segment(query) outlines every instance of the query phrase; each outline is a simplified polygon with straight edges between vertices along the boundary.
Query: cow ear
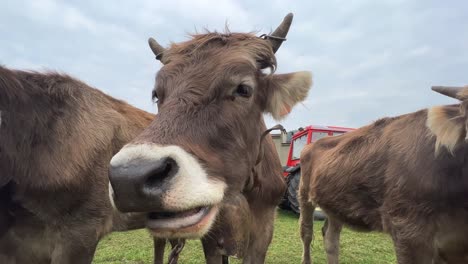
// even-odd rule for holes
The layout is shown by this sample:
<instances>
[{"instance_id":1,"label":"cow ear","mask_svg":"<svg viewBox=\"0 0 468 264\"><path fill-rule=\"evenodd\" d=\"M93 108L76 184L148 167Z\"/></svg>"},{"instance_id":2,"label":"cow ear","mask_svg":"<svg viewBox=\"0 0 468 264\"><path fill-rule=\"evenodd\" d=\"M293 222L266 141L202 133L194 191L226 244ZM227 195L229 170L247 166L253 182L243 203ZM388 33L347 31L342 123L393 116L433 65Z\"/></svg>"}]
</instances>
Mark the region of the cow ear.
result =
<instances>
[{"instance_id":1,"label":"cow ear","mask_svg":"<svg viewBox=\"0 0 468 264\"><path fill-rule=\"evenodd\" d=\"M466 126L465 122L466 118L464 114L464 102L459 107L455 106L438 106L430 108L427 113L426 125L431 133L435 136L436 140L435 145L435 153L438 154L442 146L447 148L448 151L453 154L456 147L463 141L463 136L467 137L466 130Z\"/></svg>"},{"instance_id":2,"label":"cow ear","mask_svg":"<svg viewBox=\"0 0 468 264\"><path fill-rule=\"evenodd\" d=\"M311 72L305 71L298 72L283 74L275 74L268 77L267 88L267 96L265 110L263 111L270 113L276 121L285 117L297 103L303 101L307 96L312 84L312 76Z\"/></svg>"}]
</instances>

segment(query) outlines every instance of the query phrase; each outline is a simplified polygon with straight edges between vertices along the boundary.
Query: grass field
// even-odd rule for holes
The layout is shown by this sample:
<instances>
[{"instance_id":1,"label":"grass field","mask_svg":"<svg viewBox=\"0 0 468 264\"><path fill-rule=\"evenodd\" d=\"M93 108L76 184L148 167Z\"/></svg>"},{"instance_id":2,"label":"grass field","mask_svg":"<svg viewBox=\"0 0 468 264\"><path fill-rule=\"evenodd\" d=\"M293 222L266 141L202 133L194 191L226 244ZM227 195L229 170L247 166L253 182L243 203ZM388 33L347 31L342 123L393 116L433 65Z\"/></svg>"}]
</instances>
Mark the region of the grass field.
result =
<instances>
[{"instance_id":1,"label":"grass field","mask_svg":"<svg viewBox=\"0 0 468 264\"><path fill-rule=\"evenodd\" d=\"M145 230L140 230L124 233L115 233L108 236L101 241L93 263L101 264L120 263L134 264L147 263L152 263L152 240ZM344 228L341 237L341 246L340 263L347 263L366 264L395 263L395 258L391 241L387 235L376 233L360 233ZM268 253L266 263L301 263L302 245L299 234L298 217L290 212L279 210L276 221L274 237ZM196 240L188 241L180 257L179 263L186 264L204 263L203 253L201 247L201 243ZM321 232L323 222L317 221L314 226L315 240L313 244L313 257L314 263L326 263ZM240 261L235 260L231 260L230 263L240 263ZM166 249L166 257L168 252Z\"/></svg>"}]
</instances>

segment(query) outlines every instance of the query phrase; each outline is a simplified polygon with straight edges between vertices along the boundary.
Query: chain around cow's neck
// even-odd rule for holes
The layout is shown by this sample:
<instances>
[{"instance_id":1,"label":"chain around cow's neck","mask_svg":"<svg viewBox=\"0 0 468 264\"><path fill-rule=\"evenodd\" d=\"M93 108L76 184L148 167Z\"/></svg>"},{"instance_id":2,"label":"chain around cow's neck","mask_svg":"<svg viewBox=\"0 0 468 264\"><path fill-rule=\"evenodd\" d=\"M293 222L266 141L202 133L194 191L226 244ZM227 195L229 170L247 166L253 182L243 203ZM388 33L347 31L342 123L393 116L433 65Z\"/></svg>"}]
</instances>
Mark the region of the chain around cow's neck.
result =
<instances>
[{"instance_id":1,"label":"chain around cow's neck","mask_svg":"<svg viewBox=\"0 0 468 264\"><path fill-rule=\"evenodd\" d=\"M173 248L169 256L169 259L168 264L177 264L179 254L180 254L185 245L185 239L178 239L176 246Z\"/></svg>"},{"instance_id":2,"label":"chain around cow's neck","mask_svg":"<svg viewBox=\"0 0 468 264\"><path fill-rule=\"evenodd\" d=\"M264 154L263 141L268 134L272 131L275 130L279 130L283 132L285 132L285 130L283 126L279 124L278 124L271 128L270 128L263 132L260 138L258 155L255 162L254 166L252 167L251 174L247 182L246 183L243 191L249 191L254 187L255 183L255 178L257 175L258 166L261 162L263 158Z\"/></svg>"}]
</instances>

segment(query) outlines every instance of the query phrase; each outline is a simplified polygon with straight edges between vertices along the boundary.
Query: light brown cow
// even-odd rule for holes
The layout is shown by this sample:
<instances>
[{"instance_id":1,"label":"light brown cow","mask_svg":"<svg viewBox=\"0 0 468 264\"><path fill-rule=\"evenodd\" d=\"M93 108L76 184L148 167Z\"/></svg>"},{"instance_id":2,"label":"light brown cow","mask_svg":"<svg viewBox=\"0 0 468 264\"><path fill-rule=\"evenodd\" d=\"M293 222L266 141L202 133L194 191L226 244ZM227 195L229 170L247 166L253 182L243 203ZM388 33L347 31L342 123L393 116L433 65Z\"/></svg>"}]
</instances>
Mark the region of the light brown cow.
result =
<instances>
[{"instance_id":1,"label":"light brown cow","mask_svg":"<svg viewBox=\"0 0 468 264\"><path fill-rule=\"evenodd\" d=\"M312 217L315 206L320 206L329 217L323 229L325 247L329 263L338 263L340 232L343 224L360 231L382 231L390 234L394 243L397 259L399 264L436 263L468 263L468 148L465 141L467 133L467 123L468 87L456 93L447 93L461 100L460 104L437 107L391 118L380 119L374 123L338 137L324 138L306 147L301 154L302 172L299 190L301 211L301 237L304 245L303 263L311 263L310 252L313 224ZM447 94L446 90L439 87L434 89Z\"/></svg>"},{"instance_id":2,"label":"light brown cow","mask_svg":"<svg viewBox=\"0 0 468 264\"><path fill-rule=\"evenodd\" d=\"M239 218L246 223L236 225L247 229L246 235L240 238L247 251L242 256L244 263L263 263L272 236L275 210L286 188L281 175L281 166L271 138L267 137L263 144L264 151L259 151L261 134L266 130L263 118L263 113L271 113L276 119L288 113L291 108L306 97L311 84L311 75L308 71L285 74L265 74L262 70L268 68L274 70L276 66L275 54L286 34L293 18L290 13L278 28L269 36L261 38L249 33L210 33L195 35L188 41L171 45L169 49L162 48L154 39L150 39L150 45L156 56L164 65L156 77L156 84L153 94L158 103L158 118L134 140L123 148L111 161L110 178L115 195L114 200L118 209L125 211L148 212L147 227L155 237L201 238L205 249L218 245L224 251L223 245L219 245L219 241L227 241L229 237L212 238L211 232L219 229L219 222L226 218L220 208L246 200L245 205L240 207L242 212L247 212L249 216ZM207 258L207 263L218 263L222 260L220 252L212 252Z\"/></svg>"},{"instance_id":3,"label":"light brown cow","mask_svg":"<svg viewBox=\"0 0 468 264\"><path fill-rule=\"evenodd\" d=\"M154 119L154 115L145 112L113 98L67 75L55 73L41 73L12 70L0 66L0 263L5 264L13 263L17 264L44 263L60 264L75 263L91 263L98 240L111 231L122 231L144 227L147 215L139 214L122 214L112 208L108 193L108 164L114 154L126 143L138 134ZM157 260L160 264L162 259Z\"/></svg>"}]
</instances>

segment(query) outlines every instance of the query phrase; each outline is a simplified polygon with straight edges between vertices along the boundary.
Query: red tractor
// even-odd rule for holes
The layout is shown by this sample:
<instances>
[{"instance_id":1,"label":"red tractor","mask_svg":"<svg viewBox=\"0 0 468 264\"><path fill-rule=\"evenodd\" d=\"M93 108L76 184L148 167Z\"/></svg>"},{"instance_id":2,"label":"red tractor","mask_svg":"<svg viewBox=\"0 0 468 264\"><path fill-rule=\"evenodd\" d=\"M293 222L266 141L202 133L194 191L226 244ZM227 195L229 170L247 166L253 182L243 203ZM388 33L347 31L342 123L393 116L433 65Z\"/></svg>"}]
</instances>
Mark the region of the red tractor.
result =
<instances>
[{"instance_id":1,"label":"red tractor","mask_svg":"<svg viewBox=\"0 0 468 264\"><path fill-rule=\"evenodd\" d=\"M299 186L300 174L300 153L306 145L316 141L321 138L331 136L338 136L355 129L349 128L333 126L324 126L312 125L301 129L292 136L286 165L283 169L283 173L288 187L280 207L283 209L290 209L299 215L300 210L297 195L297 191ZM319 208L316 208L315 215L315 219L322 219L325 217Z\"/></svg>"}]
</instances>

